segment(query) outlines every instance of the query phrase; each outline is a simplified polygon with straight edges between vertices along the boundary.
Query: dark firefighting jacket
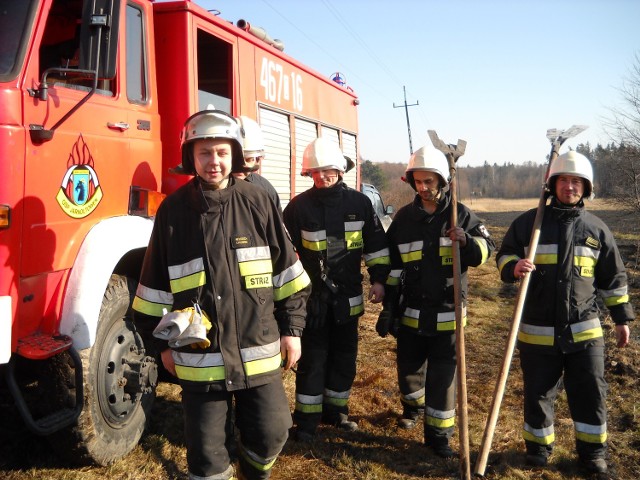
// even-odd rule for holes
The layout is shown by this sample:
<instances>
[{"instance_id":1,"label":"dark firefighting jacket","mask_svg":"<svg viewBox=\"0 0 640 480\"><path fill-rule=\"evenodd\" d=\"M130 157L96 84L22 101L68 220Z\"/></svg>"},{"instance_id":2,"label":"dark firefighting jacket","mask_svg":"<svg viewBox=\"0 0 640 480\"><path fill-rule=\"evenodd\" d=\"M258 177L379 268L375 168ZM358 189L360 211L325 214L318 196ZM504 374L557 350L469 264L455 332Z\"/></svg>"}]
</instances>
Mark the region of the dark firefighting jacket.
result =
<instances>
[{"instance_id":1,"label":"dark firefighting jacket","mask_svg":"<svg viewBox=\"0 0 640 480\"><path fill-rule=\"evenodd\" d=\"M453 276L453 242L446 233L450 226L451 213L450 194L445 194L444 198L432 215L422 208L420 195L416 195L414 201L400 209L396 214L387 232L391 261L391 272L387 280L384 308L400 318L400 326L420 335L452 334L455 330L455 310ZM463 325L466 321L467 275L468 267L481 265L487 261L496 246L488 231L478 217L463 204L457 203L457 225L466 232L466 246L460 248L461 278L461 289Z\"/></svg>"},{"instance_id":2,"label":"dark firefighting jacket","mask_svg":"<svg viewBox=\"0 0 640 480\"><path fill-rule=\"evenodd\" d=\"M293 198L283 212L284 221L302 262L312 281L312 297L321 296L323 301L331 305L334 320L339 323L357 318L364 313L361 265L363 255L372 285L375 281L384 284L389 271L389 254L384 231L368 197L339 181L334 187L320 189L313 187Z\"/></svg>"},{"instance_id":3,"label":"dark firefighting jacket","mask_svg":"<svg viewBox=\"0 0 640 480\"><path fill-rule=\"evenodd\" d=\"M597 295L599 291L616 324L625 324L633 319L633 311L629 299L626 272L614 239L608 227L597 217L584 210L582 202L577 208L561 208L554 199L545 209L539 240L534 259L535 269L532 273L521 320L518 343L520 349L541 352L558 348L567 353L583 350L590 345L604 345ZM516 218L507 232L496 258L497 265L504 282L515 282L513 275L517 261L528 256L528 247L537 209L532 209Z\"/></svg>"},{"instance_id":4,"label":"dark firefighting jacket","mask_svg":"<svg viewBox=\"0 0 640 480\"><path fill-rule=\"evenodd\" d=\"M269 196L277 207L279 212L282 212L281 204L279 196L274 186L264 177L256 173L252 172L247 175L245 179L248 182L258 186L266 190Z\"/></svg>"},{"instance_id":5,"label":"dark firefighting jacket","mask_svg":"<svg viewBox=\"0 0 640 480\"><path fill-rule=\"evenodd\" d=\"M212 327L207 336L212 345L205 349L188 346L172 350L178 376L183 387L237 390L265 384L280 376L280 335L300 336L305 325L305 310L310 281L297 257L275 206L263 189L254 187L247 182L230 178L227 188L215 190L202 188L197 177L165 199L158 211L133 306L136 313L136 323L145 333L153 329L164 312L191 307L196 300L212 322Z\"/></svg>"}]
</instances>

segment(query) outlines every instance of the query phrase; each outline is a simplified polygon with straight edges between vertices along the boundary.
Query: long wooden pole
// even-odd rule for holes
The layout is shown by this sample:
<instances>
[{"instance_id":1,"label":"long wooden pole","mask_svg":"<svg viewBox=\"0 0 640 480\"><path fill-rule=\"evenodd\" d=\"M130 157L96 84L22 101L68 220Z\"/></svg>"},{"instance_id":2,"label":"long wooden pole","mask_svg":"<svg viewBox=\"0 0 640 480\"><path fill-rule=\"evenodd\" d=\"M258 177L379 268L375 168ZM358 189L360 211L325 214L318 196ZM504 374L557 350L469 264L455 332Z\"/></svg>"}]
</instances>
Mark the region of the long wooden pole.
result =
<instances>
[{"instance_id":1,"label":"long wooden pole","mask_svg":"<svg viewBox=\"0 0 640 480\"><path fill-rule=\"evenodd\" d=\"M520 283L511 322L511 326L499 375L495 387L490 413L486 423L480 450L474 469L474 475L484 476L493 437L512 359L530 279L530 272L526 272ZM541 192L529 244L527 259L533 263L539 240L548 193L544 185ZM584 130L587 126L574 126L566 131L559 132L555 129L547 131L547 137L552 141L552 146L545 176L545 185L549 174L549 170L553 161L558 156L560 147L566 139L576 135Z\"/></svg>"},{"instance_id":2,"label":"long wooden pole","mask_svg":"<svg viewBox=\"0 0 640 480\"><path fill-rule=\"evenodd\" d=\"M467 480L471 479L468 421L468 408L467 395L465 341L463 322L461 283L461 267L459 243L455 240L452 244L453 250L453 271L455 314L456 347L458 402L459 436L460 450L459 454L460 476ZM457 203L456 174L455 160L450 153L448 157L451 179L450 185L451 191L451 228L456 228L458 215Z\"/></svg>"},{"instance_id":3,"label":"long wooden pole","mask_svg":"<svg viewBox=\"0 0 640 480\"><path fill-rule=\"evenodd\" d=\"M459 244L457 240L452 242L453 282L454 291L456 344L457 384L459 443L459 455L460 479L471 480L469 439L468 426L468 415L465 344L463 322L462 302L461 267ZM458 140L458 146L444 144L438 137L435 131L430 130L428 132L434 147L444 153L447 159L450 176L449 186L451 194L451 211L450 228L456 228L458 218L457 197L456 160L463 155L466 147L466 141Z\"/></svg>"}]
</instances>

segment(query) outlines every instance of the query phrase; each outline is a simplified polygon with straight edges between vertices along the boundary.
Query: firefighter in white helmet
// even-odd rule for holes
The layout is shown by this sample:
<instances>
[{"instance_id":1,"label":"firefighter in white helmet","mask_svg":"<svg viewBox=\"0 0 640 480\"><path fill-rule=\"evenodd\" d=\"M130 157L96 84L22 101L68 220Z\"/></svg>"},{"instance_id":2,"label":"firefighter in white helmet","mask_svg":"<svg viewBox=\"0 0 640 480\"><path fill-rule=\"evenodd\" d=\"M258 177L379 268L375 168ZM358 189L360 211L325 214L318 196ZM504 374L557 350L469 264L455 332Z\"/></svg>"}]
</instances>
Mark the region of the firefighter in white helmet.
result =
<instances>
[{"instance_id":1,"label":"firefighter in white helmet","mask_svg":"<svg viewBox=\"0 0 640 480\"><path fill-rule=\"evenodd\" d=\"M272 200L281 212L281 204L279 196L276 190L269 181L258 173L261 167L261 164L265 157L265 152L263 134L260 125L254 120L246 116L240 116L236 118L240 125L243 141L244 162L242 166L234 175L236 178L243 179L266 190Z\"/></svg>"},{"instance_id":2,"label":"firefighter in white helmet","mask_svg":"<svg viewBox=\"0 0 640 480\"><path fill-rule=\"evenodd\" d=\"M581 464L588 472L600 474L609 470L605 458L607 447L606 382L604 376L604 341L601 323L602 316L596 299L599 292L613 319L618 348L626 346L630 338L628 322L635 318L629 301L627 275L613 236L607 226L599 219L585 210L583 199L593 195L593 169L588 159L578 152L570 151L556 158L550 166L547 184L552 200L545 207L538 245L533 262L527 259L528 246L537 209L526 212L513 221L503 241L496 260L503 282L516 282L527 274L531 276L518 336L518 345L524 384L524 437L527 464L536 467L546 466L555 444L554 421L554 403L561 380L564 386L574 427L577 451Z\"/></svg>"},{"instance_id":3,"label":"firefighter in white helmet","mask_svg":"<svg viewBox=\"0 0 640 480\"><path fill-rule=\"evenodd\" d=\"M363 256L371 281L369 300L375 303L382 301L384 294L384 282L389 272L389 258L384 231L369 199L364 194L346 186L342 176L353 165L333 140L320 137L311 142L304 151L302 173L312 177L314 186L293 198L284 210L284 222L305 268L312 280L312 292L307 305L307 323L302 339L302 354L297 371L295 409L293 415L296 426L296 440L312 442L319 422L329 424L348 431L358 429L357 423L349 419L348 401L355 376L358 339L358 319L364 312L361 262Z\"/></svg>"},{"instance_id":4,"label":"firefighter in white helmet","mask_svg":"<svg viewBox=\"0 0 640 480\"><path fill-rule=\"evenodd\" d=\"M384 338L389 332L397 337L397 371L403 415L399 422L401 428L413 428L420 416L424 416L424 442L436 455L446 458L455 455L449 445L449 440L454 431L456 354L455 349L455 310L453 276L452 242L459 242L461 265L461 291L463 302L463 322L466 322L467 269L485 263L496 246L482 222L471 210L461 203L457 204L457 227L451 228L451 195L449 189L449 170L446 157L434 148L424 147L411 154L404 178L417 193L414 200L397 212L387 232L387 237L391 259L391 272L387 280L385 301L375 329Z\"/></svg>"},{"instance_id":5,"label":"firefighter in white helmet","mask_svg":"<svg viewBox=\"0 0 640 480\"><path fill-rule=\"evenodd\" d=\"M286 441L291 423L289 407L282 380L281 364L288 370L298 359L310 281L290 242L277 210L265 191L233 177L231 171L243 164L242 140L236 120L223 111L200 111L186 120L182 136L182 167L195 177L165 199L158 210L133 306L137 327L147 337L166 312L194 310L193 318L207 317L210 322L197 322L201 327L206 324L207 339L191 345L172 344L159 340L156 345L166 370L176 376L181 386L189 479L215 478L222 480L236 477L229 457L226 421L229 406L235 400L240 437L239 478L269 479L272 465Z\"/></svg>"}]
</instances>

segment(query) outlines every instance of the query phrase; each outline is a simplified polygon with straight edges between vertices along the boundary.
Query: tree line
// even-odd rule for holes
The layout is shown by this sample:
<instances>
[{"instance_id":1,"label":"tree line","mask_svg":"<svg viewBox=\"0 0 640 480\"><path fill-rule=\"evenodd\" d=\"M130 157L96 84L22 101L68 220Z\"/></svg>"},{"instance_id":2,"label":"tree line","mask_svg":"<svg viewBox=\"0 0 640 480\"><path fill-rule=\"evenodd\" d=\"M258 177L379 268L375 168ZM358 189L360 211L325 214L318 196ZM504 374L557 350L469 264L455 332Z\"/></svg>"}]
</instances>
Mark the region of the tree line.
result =
<instances>
[{"instance_id":1,"label":"tree line","mask_svg":"<svg viewBox=\"0 0 640 480\"><path fill-rule=\"evenodd\" d=\"M494 164L485 161L484 165L475 167L459 167L457 171L458 194L461 199L478 198L482 197L514 199L539 197L547 169L547 165L528 162L522 164L506 163L502 165ZM576 150L591 160L594 172L594 193L601 198L615 199L640 214L640 150L634 146L610 144L605 146L598 144L594 149L588 144L579 144ZM376 163L366 160L361 165L362 182L376 185L386 203L399 207L412 200L414 193L410 186L402 181L407 164L386 162Z\"/></svg>"},{"instance_id":2,"label":"tree line","mask_svg":"<svg viewBox=\"0 0 640 480\"><path fill-rule=\"evenodd\" d=\"M594 191L596 196L617 200L623 206L640 215L640 51L636 56L629 73L618 90L622 99L621 106L610 109L610 117L604 121L604 127L613 141L605 146L598 144L594 149L588 143L578 145L576 150L591 160L594 172ZM504 198L510 199L539 197L548 165L529 162L522 164L506 163L502 165L492 164L486 161L483 166L475 167L459 167L457 173L458 195L462 200L477 197ZM401 180L407 164L393 163L374 163L366 160L361 163L362 181L377 186L385 202L393 205L397 208L411 201L414 195L413 190Z\"/></svg>"}]
</instances>

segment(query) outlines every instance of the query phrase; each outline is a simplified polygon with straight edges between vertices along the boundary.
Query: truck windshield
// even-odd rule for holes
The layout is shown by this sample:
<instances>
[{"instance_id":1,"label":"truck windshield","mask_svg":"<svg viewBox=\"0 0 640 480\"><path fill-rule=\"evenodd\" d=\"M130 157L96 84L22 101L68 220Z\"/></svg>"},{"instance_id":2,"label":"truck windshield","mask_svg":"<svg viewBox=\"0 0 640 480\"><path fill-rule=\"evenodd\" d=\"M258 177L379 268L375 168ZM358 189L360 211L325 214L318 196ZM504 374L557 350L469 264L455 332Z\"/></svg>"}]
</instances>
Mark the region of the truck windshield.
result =
<instances>
[{"instance_id":1,"label":"truck windshield","mask_svg":"<svg viewBox=\"0 0 640 480\"><path fill-rule=\"evenodd\" d=\"M8 81L16 76L21 66L28 38L31 31L30 22L33 15L29 15L36 0L23 0L19 1L11 0L0 0L0 81Z\"/></svg>"}]
</instances>

